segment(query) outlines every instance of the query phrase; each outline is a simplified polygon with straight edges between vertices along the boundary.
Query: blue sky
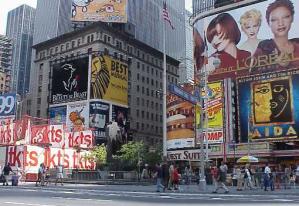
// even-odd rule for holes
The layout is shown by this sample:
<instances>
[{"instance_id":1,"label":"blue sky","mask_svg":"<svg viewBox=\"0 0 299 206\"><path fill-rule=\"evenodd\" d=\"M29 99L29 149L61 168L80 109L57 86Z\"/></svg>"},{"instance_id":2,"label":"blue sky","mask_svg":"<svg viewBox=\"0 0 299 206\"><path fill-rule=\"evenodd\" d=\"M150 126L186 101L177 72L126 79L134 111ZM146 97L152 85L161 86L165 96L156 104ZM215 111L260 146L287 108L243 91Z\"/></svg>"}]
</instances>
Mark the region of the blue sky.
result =
<instances>
[{"instance_id":1,"label":"blue sky","mask_svg":"<svg viewBox=\"0 0 299 206\"><path fill-rule=\"evenodd\" d=\"M36 4L37 0L0 0L0 34L5 34L6 24L7 15L8 11L9 11L23 4L26 4L35 8L36 8ZM191 11L191 8L192 0L185 0L186 2L186 8Z\"/></svg>"}]
</instances>

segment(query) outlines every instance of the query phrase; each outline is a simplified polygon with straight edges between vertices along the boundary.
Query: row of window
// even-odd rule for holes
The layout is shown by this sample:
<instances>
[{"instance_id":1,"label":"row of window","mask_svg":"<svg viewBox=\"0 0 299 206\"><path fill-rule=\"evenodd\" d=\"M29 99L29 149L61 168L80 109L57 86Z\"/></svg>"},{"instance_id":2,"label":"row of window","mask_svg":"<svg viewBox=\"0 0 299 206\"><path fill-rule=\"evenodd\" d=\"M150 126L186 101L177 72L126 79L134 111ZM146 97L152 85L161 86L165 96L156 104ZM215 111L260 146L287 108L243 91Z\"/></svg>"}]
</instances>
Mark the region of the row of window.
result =
<instances>
[{"instance_id":1,"label":"row of window","mask_svg":"<svg viewBox=\"0 0 299 206\"><path fill-rule=\"evenodd\" d=\"M153 125L147 124L136 122L136 129L139 130L140 130L140 129L144 131L145 130L147 130L153 133L154 131L157 135L158 134L162 133L162 127L155 126Z\"/></svg>"}]
</instances>

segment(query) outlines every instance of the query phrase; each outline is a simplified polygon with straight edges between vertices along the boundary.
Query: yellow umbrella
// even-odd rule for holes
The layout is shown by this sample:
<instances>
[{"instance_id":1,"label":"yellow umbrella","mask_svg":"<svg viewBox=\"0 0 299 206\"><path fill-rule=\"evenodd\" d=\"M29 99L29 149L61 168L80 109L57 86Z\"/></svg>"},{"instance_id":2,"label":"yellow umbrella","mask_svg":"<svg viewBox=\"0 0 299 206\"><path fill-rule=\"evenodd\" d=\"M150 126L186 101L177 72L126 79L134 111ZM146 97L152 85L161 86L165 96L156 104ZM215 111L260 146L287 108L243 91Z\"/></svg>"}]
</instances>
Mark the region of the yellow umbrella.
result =
<instances>
[{"instance_id":1,"label":"yellow umbrella","mask_svg":"<svg viewBox=\"0 0 299 206\"><path fill-rule=\"evenodd\" d=\"M259 162L258 158L254 157L255 156L251 156L245 155L247 156L244 156L237 160L237 163L255 163Z\"/></svg>"}]
</instances>

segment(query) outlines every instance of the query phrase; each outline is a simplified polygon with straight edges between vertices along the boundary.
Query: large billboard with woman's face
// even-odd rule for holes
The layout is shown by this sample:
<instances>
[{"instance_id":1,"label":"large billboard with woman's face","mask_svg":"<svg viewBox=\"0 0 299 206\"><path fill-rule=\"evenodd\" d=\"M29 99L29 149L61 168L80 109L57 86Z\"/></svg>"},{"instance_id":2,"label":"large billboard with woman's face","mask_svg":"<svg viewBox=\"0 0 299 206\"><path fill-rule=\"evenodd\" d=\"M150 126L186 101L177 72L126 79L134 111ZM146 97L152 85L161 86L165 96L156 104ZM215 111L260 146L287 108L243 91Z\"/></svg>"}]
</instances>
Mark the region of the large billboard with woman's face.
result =
<instances>
[{"instance_id":1,"label":"large billboard with woman's face","mask_svg":"<svg viewBox=\"0 0 299 206\"><path fill-rule=\"evenodd\" d=\"M239 8L222 13L207 17L196 22L194 26L194 56L196 64L196 75L203 69L209 72L208 81L221 80L219 79L230 78L234 79L239 76L264 73L295 68L299 66L299 30L296 26L296 19L299 19L298 8L299 10L299 1L292 0L271 0Z\"/></svg>"},{"instance_id":2,"label":"large billboard with woman's face","mask_svg":"<svg viewBox=\"0 0 299 206\"><path fill-rule=\"evenodd\" d=\"M298 106L299 100L299 69L294 70L289 70L264 74L247 76L248 77L237 78L238 93L239 129L239 135L242 142L247 142L247 138L250 137L254 141L258 141L267 139L270 140L281 140L298 138L299 128L299 110Z\"/></svg>"}]
</instances>

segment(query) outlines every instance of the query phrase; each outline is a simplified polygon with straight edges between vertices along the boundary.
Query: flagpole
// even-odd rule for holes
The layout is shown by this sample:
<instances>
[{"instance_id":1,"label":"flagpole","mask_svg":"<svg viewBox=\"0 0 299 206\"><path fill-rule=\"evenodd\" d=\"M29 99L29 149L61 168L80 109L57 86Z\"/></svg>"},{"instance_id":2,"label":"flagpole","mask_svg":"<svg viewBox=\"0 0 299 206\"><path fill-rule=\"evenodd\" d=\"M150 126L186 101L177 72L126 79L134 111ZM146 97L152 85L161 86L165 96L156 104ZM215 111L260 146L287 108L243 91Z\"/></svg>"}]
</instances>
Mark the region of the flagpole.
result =
<instances>
[{"instance_id":1,"label":"flagpole","mask_svg":"<svg viewBox=\"0 0 299 206\"><path fill-rule=\"evenodd\" d=\"M166 77L166 43L165 20L163 23L163 157L167 157L167 127L166 122L167 118L166 113L166 100L167 96L166 83L167 78Z\"/></svg>"}]
</instances>

